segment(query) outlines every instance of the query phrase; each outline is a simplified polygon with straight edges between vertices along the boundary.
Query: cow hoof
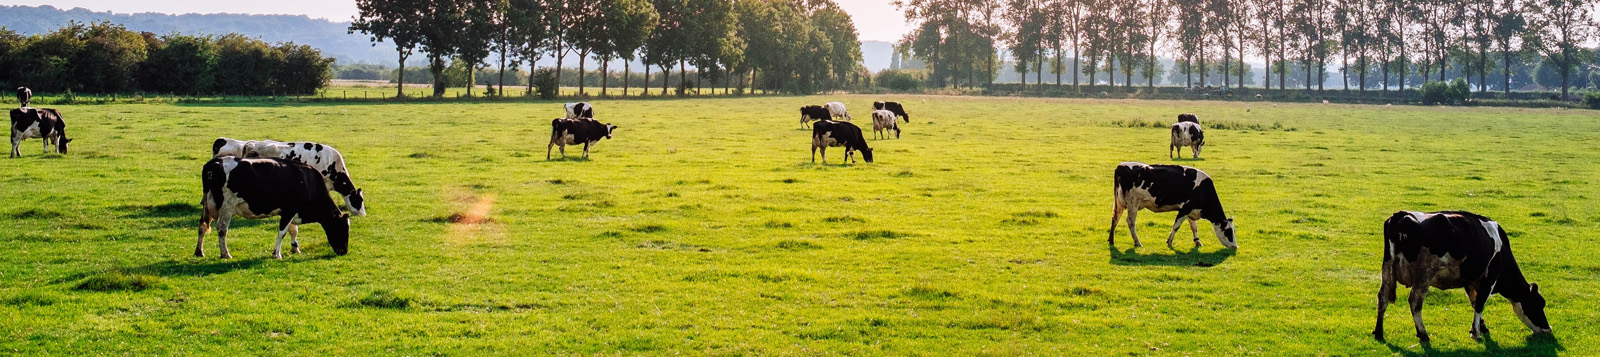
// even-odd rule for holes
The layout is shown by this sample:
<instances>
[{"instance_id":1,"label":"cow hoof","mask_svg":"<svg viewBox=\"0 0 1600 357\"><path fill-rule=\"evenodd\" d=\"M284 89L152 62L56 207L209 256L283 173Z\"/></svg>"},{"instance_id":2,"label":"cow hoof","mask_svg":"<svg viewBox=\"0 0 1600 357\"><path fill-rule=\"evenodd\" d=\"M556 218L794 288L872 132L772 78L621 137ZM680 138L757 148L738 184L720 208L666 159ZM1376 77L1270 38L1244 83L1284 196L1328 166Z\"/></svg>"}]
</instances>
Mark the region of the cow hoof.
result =
<instances>
[{"instance_id":1,"label":"cow hoof","mask_svg":"<svg viewBox=\"0 0 1600 357\"><path fill-rule=\"evenodd\" d=\"M1140 243L1136 243L1134 246L1137 248L1138 247L1142 247L1144 246Z\"/></svg>"},{"instance_id":2,"label":"cow hoof","mask_svg":"<svg viewBox=\"0 0 1600 357\"><path fill-rule=\"evenodd\" d=\"M1374 337L1376 341L1382 342L1386 342L1386 340L1383 332L1381 331L1374 331L1372 334Z\"/></svg>"},{"instance_id":3,"label":"cow hoof","mask_svg":"<svg viewBox=\"0 0 1600 357\"><path fill-rule=\"evenodd\" d=\"M234 258L230 255L232 254L223 253L225 254L220 255L219 258L224 259L230 259Z\"/></svg>"},{"instance_id":4,"label":"cow hoof","mask_svg":"<svg viewBox=\"0 0 1600 357\"><path fill-rule=\"evenodd\" d=\"M203 252L197 250L194 254L195 257L202 257L206 256L203 254Z\"/></svg>"},{"instance_id":5,"label":"cow hoof","mask_svg":"<svg viewBox=\"0 0 1600 357\"><path fill-rule=\"evenodd\" d=\"M291 250L292 255L293 254L298 254L302 253L301 249L297 247L296 247Z\"/></svg>"}]
</instances>

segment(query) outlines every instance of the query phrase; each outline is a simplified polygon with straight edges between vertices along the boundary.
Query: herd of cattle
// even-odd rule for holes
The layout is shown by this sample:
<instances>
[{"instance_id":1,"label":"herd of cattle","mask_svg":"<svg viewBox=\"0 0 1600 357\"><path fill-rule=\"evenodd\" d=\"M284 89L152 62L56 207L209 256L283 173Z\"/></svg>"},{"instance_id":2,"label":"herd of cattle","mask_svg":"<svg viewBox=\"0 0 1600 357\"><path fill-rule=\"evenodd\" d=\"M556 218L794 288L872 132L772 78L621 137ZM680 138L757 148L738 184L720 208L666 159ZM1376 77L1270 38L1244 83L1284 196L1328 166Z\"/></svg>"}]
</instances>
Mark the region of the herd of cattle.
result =
<instances>
[{"instance_id":1,"label":"herd of cattle","mask_svg":"<svg viewBox=\"0 0 1600 357\"><path fill-rule=\"evenodd\" d=\"M231 258L225 237L232 217L254 219L280 217L273 258L281 258L283 237L290 237L292 253L299 253L298 224L320 223L335 254L347 254L351 215L365 216L365 197L352 181L343 156L333 147L319 143L219 138L212 145L213 158L202 166L202 215L194 255L203 256L203 240L214 223L216 227L221 258ZM1508 299L1520 320L1535 333L1551 332L1539 286L1527 281L1513 256L1505 231L1490 218L1464 211L1420 212L1400 211L1384 221L1384 249L1374 337L1383 341L1383 316L1388 304L1395 302L1396 283L1411 287L1409 301L1417 336L1425 342L1429 338L1420 317L1429 286L1441 289L1465 288L1475 313L1469 334L1476 340L1488 331L1481 314L1490 295L1499 294ZM1195 245L1200 247L1197 220L1209 220L1220 243L1230 249L1238 249L1233 218L1226 215L1210 175L1194 167L1124 162L1113 170L1114 204L1108 243L1114 246L1116 226L1123 213L1135 246L1143 246L1136 231L1136 215L1141 210L1178 213L1167 239L1169 249L1181 225L1188 222ZM827 147L845 147L845 161L854 162L853 152L860 151L863 161L873 163L873 151L841 101L801 108L801 125L811 123L813 163L820 149L825 163ZM64 121L58 110L30 107L32 92L26 88L16 89L21 108L11 110L11 158L21 157L18 147L24 139L42 138L46 155L52 146L63 155L72 139L66 138ZM595 120L593 105L583 102L565 104L566 117L553 120L549 150L559 145L565 158L565 146L583 144L586 159L591 145L611 137L617 126ZM1194 114L1182 114L1171 127L1169 158L1186 146L1197 159L1204 143L1204 128ZM910 124L910 117L899 102L874 102L873 125L878 138L887 138L890 130L899 138L898 118ZM345 199L343 207L332 200L330 192Z\"/></svg>"}]
</instances>

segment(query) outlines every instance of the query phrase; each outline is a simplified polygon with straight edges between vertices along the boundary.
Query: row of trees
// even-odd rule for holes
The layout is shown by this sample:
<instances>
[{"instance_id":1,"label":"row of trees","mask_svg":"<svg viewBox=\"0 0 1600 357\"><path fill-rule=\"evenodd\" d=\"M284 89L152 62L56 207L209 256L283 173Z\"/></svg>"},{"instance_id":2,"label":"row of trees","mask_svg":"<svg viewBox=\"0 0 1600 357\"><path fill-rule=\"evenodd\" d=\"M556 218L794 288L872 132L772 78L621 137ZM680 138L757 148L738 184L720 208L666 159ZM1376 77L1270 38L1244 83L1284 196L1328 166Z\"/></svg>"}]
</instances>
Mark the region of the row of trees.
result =
<instances>
[{"instance_id":1,"label":"row of trees","mask_svg":"<svg viewBox=\"0 0 1600 357\"><path fill-rule=\"evenodd\" d=\"M917 58L931 64L933 85L979 85L993 82L997 49L1009 49L1019 72L1035 72L1034 83L1042 83L1046 65L1051 66L1060 86L1063 73L1070 73L1072 86L1079 86L1079 74L1088 75L1090 86L1101 82L1095 77L1103 72L1108 84L1153 86L1163 70L1159 57L1170 57L1188 85L1207 82L1205 74L1223 72L1223 87L1243 87L1247 58L1266 63L1268 73L1261 87L1286 89L1290 72L1305 74L1305 90L1322 90L1330 63L1337 68L1345 90L1402 89L1421 85L1406 79L1415 77L1428 81L1446 81L1450 72L1484 92L1493 87L1510 92L1512 67L1522 62L1536 62L1554 69L1562 79L1562 94L1565 98L1572 76L1592 61L1593 51L1582 48L1600 29L1593 15L1597 0L1004 0L901 0L896 2L919 27L899 44ZM1489 83L1489 72L1501 72L1502 83Z\"/></svg>"},{"instance_id":2,"label":"row of trees","mask_svg":"<svg viewBox=\"0 0 1600 357\"><path fill-rule=\"evenodd\" d=\"M609 73L611 63L622 59L625 74L634 70L626 64L638 59L645 64L645 76L649 78L652 67L659 68L663 95L667 90L670 70L677 67L680 88L689 85L688 73L691 66L701 79L726 86L757 87L799 93L841 88L860 80L862 74L860 44L851 18L830 0L357 0L360 12L349 31L368 34L374 42L389 41L395 45L403 77L406 60L417 53L426 57L437 97L444 94L447 76L443 75L455 61L476 68L496 67L498 73L547 58L555 59L558 77L569 55L577 58L580 76L585 75L590 59L598 61L603 73Z\"/></svg>"},{"instance_id":3,"label":"row of trees","mask_svg":"<svg viewBox=\"0 0 1600 357\"><path fill-rule=\"evenodd\" d=\"M195 95L210 94L260 95L265 94L312 94L329 82L331 58L325 58L316 48L292 43L271 44L237 34L217 36L157 35L147 32L132 32L121 25L105 22L87 24L72 22L53 32L26 36L0 27L0 88L29 87L36 91L53 92L71 91L97 93L157 92Z\"/></svg>"}]
</instances>

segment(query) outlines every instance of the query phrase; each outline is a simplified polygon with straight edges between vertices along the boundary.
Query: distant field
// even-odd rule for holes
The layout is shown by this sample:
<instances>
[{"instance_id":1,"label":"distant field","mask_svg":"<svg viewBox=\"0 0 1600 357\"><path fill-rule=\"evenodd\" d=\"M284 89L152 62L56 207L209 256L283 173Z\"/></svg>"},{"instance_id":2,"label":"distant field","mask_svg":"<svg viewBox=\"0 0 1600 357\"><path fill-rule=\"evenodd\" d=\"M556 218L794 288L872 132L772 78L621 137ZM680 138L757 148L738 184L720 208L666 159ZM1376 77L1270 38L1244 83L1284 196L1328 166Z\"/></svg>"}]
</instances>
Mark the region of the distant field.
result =
<instances>
[{"instance_id":1,"label":"distant field","mask_svg":"<svg viewBox=\"0 0 1600 357\"><path fill-rule=\"evenodd\" d=\"M1595 260L1600 122L1592 111L899 96L913 116L902 139L873 141L877 162L840 166L841 149L829 150L828 164L810 162L808 130L799 128L797 106L842 99L870 132L870 96L663 100L595 101L600 119L621 127L586 160L540 158L556 103L63 106L74 148L65 156L40 156L38 140L23 143L24 158L0 161L0 244L0 351L19 354L572 354L738 354L1353 355L1493 353L1515 355L1600 354L1600 261ZM354 219L350 255L334 257L317 225L302 230L307 252L272 260L273 220L236 220L229 237L235 260L192 257L200 195L199 172L217 136L321 141L343 150L357 185L365 189L371 215ZM1554 335L1530 337L1503 298L1493 297L1484 317L1493 332L1488 343L1468 339L1471 308L1460 290L1432 293L1425 315L1435 342L1419 346L1404 307L1389 309L1388 344L1372 341L1383 218L1401 209L1474 211L1500 220L1526 273L1548 297ZM1212 127L1202 161L1178 160L1209 171L1239 229L1239 251L1222 250L1205 222L1198 250L1180 232L1176 252L1161 244L1172 214L1141 214L1146 247L1134 249L1123 228L1108 249L1112 168L1121 161L1168 163L1166 122L1191 111ZM204 249L217 252L213 233Z\"/></svg>"}]
</instances>

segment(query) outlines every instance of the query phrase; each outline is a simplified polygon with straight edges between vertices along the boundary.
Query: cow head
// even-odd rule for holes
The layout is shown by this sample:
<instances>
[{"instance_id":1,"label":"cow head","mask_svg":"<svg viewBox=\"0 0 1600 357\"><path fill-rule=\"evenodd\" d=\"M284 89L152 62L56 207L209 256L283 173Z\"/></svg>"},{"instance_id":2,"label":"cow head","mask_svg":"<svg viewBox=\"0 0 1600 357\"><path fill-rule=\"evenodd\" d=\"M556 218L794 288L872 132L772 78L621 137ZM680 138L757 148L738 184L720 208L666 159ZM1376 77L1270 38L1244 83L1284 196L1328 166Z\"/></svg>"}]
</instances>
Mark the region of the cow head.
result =
<instances>
[{"instance_id":1,"label":"cow head","mask_svg":"<svg viewBox=\"0 0 1600 357\"><path fill-rule=\"evenodd\" d=\"M861 149L862 157L865 162L869 163L873 163L873 149L868 148L866 149Z\"/></svg>"},{"instance_id":2,"label":"cow head","mask_svg":"<svg viewBox=\"0 0 1600 357\"><path fill-rule=\"evenodd\" d=\"M348 214L344 214L336 218L322 223L321 224L327 236L329 245L337 255L344 255L348 253L348 246L350 222Z\"/></svg>"},{"instance_id":3,"label":"cow head","mask_svg":"<svg viewBox=\"0 0 1600 357\"><path fill-rule=\"evenodd\" d=\"M608 139L612 139L612 134L615 129L619 127L618 126L611 124L606 124L606 133L605 137Z\"/></svg>"},{"instance_id":4,"label":"cow head","mask_svg":"<svg viewBox=\"0 0 1600 357\"><path fill-rule=\"evenodd\" d=\"M1529 284L1529 292L1519 301L1513 301L1513 307L1514 311L1524 324L1534 333L1550 333L1552 329L1545 314L1544 309L1546 302L1539 290L1537 284Z\"/></svg>"},{"instance_id":5,"label":"cow head","mask_svg":"<svg viewBox=\"0 0 1600 357\"><path fill-rule=\"evenodd\" d=\"M1231 249L1237 249L1238 247L1235 234L1234 218L1230 217L1221 223L1212 220L1214 232L1218 238L1220 243L1224 246Z\"/></svg>"},{"instance_id":6,"label":"cow head","mask_svg":"<svg viewBox=\"0 0 1600 357\"><path fill-rule=\"evenodd\" d=\"M344 197L346 202L349 206L351 213L356 216L366 216L364 201L364 197L362 189L355 189L351 194Z\"/></svg>"},{"instance_id":7,"label":"cow head","mask_svg":"<svg viewBox=\"0 0 1600 357\"><path fill-rule=\"evenodd\" d=\"M68 144L74 139L69 139L62 136L58 143L57 141L58 151L61 154L66 154L68 150Z\"/></svg>"}]
</instances>

